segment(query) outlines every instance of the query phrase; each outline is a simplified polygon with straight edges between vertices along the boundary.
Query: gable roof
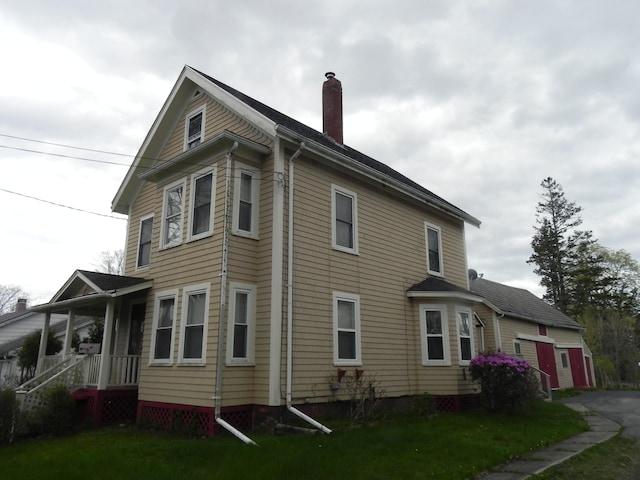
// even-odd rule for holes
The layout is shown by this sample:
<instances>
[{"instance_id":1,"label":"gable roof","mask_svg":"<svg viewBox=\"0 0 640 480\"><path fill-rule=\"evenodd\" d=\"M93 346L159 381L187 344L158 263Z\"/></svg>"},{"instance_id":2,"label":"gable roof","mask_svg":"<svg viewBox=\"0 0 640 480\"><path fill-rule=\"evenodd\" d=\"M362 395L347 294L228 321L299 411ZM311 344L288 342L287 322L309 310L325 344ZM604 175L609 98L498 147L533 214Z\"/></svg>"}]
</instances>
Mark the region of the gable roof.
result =
<instances>
[{"instance_id":1,"label":"gable roof","mask_svg":"<svg viewBox=\"0 0 640 480\"><path fill-rule=\"evenodd\" d=\"M313 146L321 154L332 158L363 174L372 174L387 181L397 189L403 191L436 208L477 227L480 221L437 195L401 174L387 165L368 156L346 145L340 145L326 135L268 106L192 67L185 66L182 72L148 134L112 203L112 209L117 212L127 214L130 201L137 191L141 181L140 175L147 169L152 168L154 163L153 157L157 156L161 147L154 142L163 143L156 136L160 137L175 125L175 117L181 113L185 100L194 87L200 88L229 108L253 123L271 137L284 134Z\"/></svg>"},{"instance_id":2,"label":"gable roof","mask_svg":"<svg viewBox=\"0 0 640 480\"><path fill-rule=\"evenodd\" d=\"M472 281L470 286L471 290L488 301L488 305L507 316L550 326L579 330L583 328L577 322L527 290L509 286L478 277Z\"/></svg>"},{"instance_id":3,"label":"gable roof","mask_svg":"<svg viewBox=\"0 0 640 480\"><path fill-rule=\"evenodd\" d=\"M132 277L80 270L76 270L48 303L31 307L31 311L42 312L66 311L71 307L88 307L105 301L110 298L119 297L151 288L153 281L144 278Z\"/></svg>"}]
</instances>

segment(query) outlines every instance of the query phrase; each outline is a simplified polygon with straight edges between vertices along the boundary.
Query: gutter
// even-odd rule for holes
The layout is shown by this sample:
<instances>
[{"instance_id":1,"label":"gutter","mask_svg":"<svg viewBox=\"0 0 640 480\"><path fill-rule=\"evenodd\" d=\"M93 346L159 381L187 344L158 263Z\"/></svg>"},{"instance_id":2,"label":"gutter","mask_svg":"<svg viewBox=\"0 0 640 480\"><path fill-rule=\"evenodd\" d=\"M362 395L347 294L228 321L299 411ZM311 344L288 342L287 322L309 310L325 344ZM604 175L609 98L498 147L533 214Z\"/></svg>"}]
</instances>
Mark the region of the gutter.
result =
<instances>
[{"instance_id":1,"label":"gutter","mask_svg":"<svg viewBox=\"0 0 640 480\"><path fill-rule=\"evenodd\" d=\"M288 247L287 270L287 340L286 363L286 407L289 411L310 424L324 433L329 434L333 431L322 424L299 410L292 405L292 382L293 360L292 346L293 338L293 257L294 233L294 217L293 213L294 209L293 183L294 175L294 161L302 152L306 147L305 142L302 141L297 151L289 158L289 187L288 210Z\"/></svg>"},{"instance_id":2,"label":"gutter","mask_svg":"<svg viewBox=\"0 0 640 480\"><path fill-rule=\"evenodd\" d=\"M229 235L230 213L230 191L232 159L233 154L238 147L238 142L235 141L226 156L226 168L224 214L223 232L222 259L220 278L220 303L218 337L215 393L213 398L214 402L215 422L224 428L246 444L257 445L256 443L237 429L221 418L222 386L222 378L224 365L225 351L226 302L227 284L228 251Z\"/></svg>"}]
</instances>

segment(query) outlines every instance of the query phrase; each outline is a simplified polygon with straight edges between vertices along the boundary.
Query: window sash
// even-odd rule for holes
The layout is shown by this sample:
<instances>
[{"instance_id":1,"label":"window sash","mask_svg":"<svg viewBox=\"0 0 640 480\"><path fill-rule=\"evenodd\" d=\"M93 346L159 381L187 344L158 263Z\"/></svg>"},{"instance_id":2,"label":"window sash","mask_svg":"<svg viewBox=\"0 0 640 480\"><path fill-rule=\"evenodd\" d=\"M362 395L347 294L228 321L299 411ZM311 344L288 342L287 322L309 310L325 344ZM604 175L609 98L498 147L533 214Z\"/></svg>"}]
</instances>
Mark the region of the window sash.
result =
<instances>
[{"instance_id":1,"label":"window sash","mask_svg":"<svg viewBox=\"0 0 640 480\"><path fill-rule=\"evenodd\" d=\"M193 115L188 118L187 146L187 150L194 147L201 143L202 135L202 128L203 112L201 111Z\"/></svg>"},{"instance_id":2,"label":"window sash","mask_svg":"<svg viewBox=\"0 0 640 480\"><path fill-rule=\"evenodd\" d=\"M140 221L139 243L138 252L137 267L141 267L148 266L150 263L151 245L152 235L153 217L151 217Z\"/></svg>"},{"instance_id":3,"label":"window sash","mask_svg":"<svg viewBox=\"0 0 640 480\"><path fill-rule=\"evenodd\" d=\"M195 236L207 233L211 230L212 201L213 173L210 172L195 179L194 184L192 225L191 230L191 235Z\"/></svg>"},{"instance_id":4,"label":"window sash","mask_svg":"<svg viewBox=\"0 0 640 480\"><path fill-rule=\"evenodd\" d=\"M427 227L427 240L428 262L428 271L436 273L441 273L440 241L440 234L439 230L431 227Z\"/></svg>"},{"instance_id":5,"label":"window sash","mask_svg":"<svg viewBox=\"0 0 640 480\"><path fill-rule=\"evenodd\" d=\"M443 322L441 310L427 310L425 313L426 333L427 355L428 360L445 360Z\"/></svg>"},{"instance_id":6,"label":"window sash","mask_svg":"<svg viewBox=\"0 0 640 480\"><path fill-rule=\"evenodd\" d=\"M350 249L354 248L354 228L353 221L354 217L353 206L353 199L352 197L339 192L335 192L335 217L336 239L336 244L343 247Z\"/></svg>"},{"instance_id":7,"label":"window sash","mask_svg":"<svg viewBox=\"0 0 640 480\"><path fill-rule=\"evenodd\" d=\"M253 208L252 196L253 180L252 176L246 173L242 172L240 178L239 206L238 225L238 229L243 231L250 232L252 229L252 212Z\"/></svg>"},{"instance_id":8,"label":"window sash","mask_svg":"<svg viewBox=\"0 0 640 480\"><path fill-rule=\"evenodd\" d=\"M166 190L165 199L164 237L164 246L168 246L179 243L181 239L183 198L183 186L182 184Z\"/></svg>"},{"instance_id":9,"label":"window sash","mask_svg":"<svg viewBox=\"0 0 640 480\"><path fill-rule=\"evenodd\" d=\"M171 353L175 308L175 298L165 298L159 300L158 306L156 330L155 331L154 360L169 360L171 357Z\"/></svg>"},{"instance_id":10,"label":"window sash","mask_svg":"<svg viewBox=\"0 0 640 480\"><path fill-rule=\"evenodd\" d=\"M360 365L361 361L360 328L360 317L359 296L353 294L334 292L333 299L334 345L334 362L339 365Z\"/></svg>"},{"instance_id":11,"label":"window sash","mask_svg":"<svg viewBox=\"0 0 640 480\"><path fill-rule=\"evenodd\" d=\"M457 312L458 322L458 328L460 351L460 361L467 362L471 360L473 355L472 348L472 341L470 320L470 316L469 312Z\"/></svg>"}]
</instances>

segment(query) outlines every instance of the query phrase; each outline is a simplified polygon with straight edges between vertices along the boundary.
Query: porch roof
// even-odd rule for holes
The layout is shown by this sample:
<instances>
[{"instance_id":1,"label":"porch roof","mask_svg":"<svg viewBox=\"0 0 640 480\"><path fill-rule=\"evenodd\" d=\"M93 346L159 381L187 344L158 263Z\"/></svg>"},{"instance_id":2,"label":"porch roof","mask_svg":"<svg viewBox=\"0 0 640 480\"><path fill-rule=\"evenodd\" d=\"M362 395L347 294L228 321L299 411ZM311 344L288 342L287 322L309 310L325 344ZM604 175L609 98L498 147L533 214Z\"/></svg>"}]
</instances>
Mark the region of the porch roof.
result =
<instances>
[{"instance_id":1,"label":"porch roof","mask_svg":"<svg viewBox=\"0 0 640 480\"><path fill-rule=\"evenodd\" d=\"M471 291L455 285L436 277L429 277L424 280L414 285L407 290L407 296L411 298L453 298L475 302L483 302L483 298Z\"/></svg>"},{"instance_id":2,"label":"porch roof","mask_svg":"<svg viewBox=\"0 0 640 480\"><path fill-rule=\"evenodd\" d=\"M108 299L128 295L151 288L153 281L148 279L80 270L76 270L48 303L30 307L32 311L53 313L58 312L65 312L71 309L80 309L88 313L95 309L101 309L106 303Z\"/></svg>"}]
</instances>

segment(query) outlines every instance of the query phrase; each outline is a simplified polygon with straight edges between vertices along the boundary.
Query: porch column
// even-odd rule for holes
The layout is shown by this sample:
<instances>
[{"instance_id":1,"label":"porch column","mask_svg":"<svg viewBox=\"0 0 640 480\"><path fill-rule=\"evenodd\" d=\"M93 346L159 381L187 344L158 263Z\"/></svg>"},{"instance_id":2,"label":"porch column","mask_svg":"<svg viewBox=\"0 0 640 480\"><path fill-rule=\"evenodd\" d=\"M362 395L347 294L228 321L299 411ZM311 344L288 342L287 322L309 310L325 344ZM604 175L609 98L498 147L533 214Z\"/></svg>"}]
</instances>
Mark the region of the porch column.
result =
<instances>
[{"instance_id":1,"label":"porch column","mask_svg":"<svg viewBox=\"0 0 640 480\"><path fill-rule=\"evenodd\" d=\"M110 374L111 359L111 347L112 333L114 322L115 302L115 298L110 298L107 302L105 313L104 329L103 334L100 365L97 389L100 390L106 390Z\"/></svg>"},{"instance_id":2,"label":"porch column","mask_svg":"<svg viewBox=\"0 0 640 480\"><path fill-rule=\"evenodd\" d=\"M43 368L44 359L46 355L47 341L49 332L51 313L46 311L45 316L44 324L42 329L37 362L36 370L36 374L42 373L41 372Z\"/></svg>"},{"instance_id":3,"label":"porch column","mask_svg":"<svg viewBox=\"0 0 640 480\"><path fill-rule=\"evenodd\" d=\"M66 359L71 353L71 346L73 337L73 333L75 317L75 310L71 309L68 313L67 323L63 349L63 354Z\"/></svg>"}]
</instances>

